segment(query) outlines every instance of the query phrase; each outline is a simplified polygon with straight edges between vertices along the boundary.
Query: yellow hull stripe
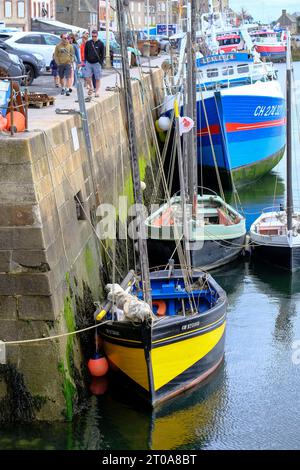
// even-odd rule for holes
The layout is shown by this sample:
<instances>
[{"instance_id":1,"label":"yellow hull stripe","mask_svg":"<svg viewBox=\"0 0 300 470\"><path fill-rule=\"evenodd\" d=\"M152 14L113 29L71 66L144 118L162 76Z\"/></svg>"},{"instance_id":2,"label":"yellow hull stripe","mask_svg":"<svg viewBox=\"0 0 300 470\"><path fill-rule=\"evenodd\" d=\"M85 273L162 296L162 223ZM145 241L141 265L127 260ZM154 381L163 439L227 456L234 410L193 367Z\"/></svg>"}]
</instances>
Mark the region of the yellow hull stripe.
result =
<instances>
[{"instance_id":1,"label":"yellow hull stripe","mask_svg":"<svg viewBox=\"0 0 300 470\"><path fill-rule=\"evenodd\" d=\"M226 316L226 314L223 315L223 316L214 322L203 327L195 329L188 330L182 333L168 337L161 339L153 341L152 343L155 344L162 342L164 342L171 339L183 336L188 335L195 332L208 329L209 328L222 321Z\"/></svg>"},{"instance_id":2,"label":"yellow hull stripe","mask_svg":"<svg viewBox=\"0 0 300 470\"><path fill-rule=\"evenodd\" d=\"M112 344L108 342L106 342L104 337L104 347L105 353L111 362L116 366L129 377L145 389L149 391L147 368L144 352L144 349L138 348L132 348L121 345Z\"/></svg>"},{"instance_id":3,"label":"yellow hull stripe","mask_svg":"<svg viewBox=\"0 0 300 470\"><path fill-rule=\"evenodd\" d=\"M171 344L155 348L151 352L152 367L154 383L154 390L156 391L160 388L168 383L183 372L192 366L210 352L218 343L224 334L226 322L224 322L221 326L205 334Z\"/></svg>"}]
</instances>

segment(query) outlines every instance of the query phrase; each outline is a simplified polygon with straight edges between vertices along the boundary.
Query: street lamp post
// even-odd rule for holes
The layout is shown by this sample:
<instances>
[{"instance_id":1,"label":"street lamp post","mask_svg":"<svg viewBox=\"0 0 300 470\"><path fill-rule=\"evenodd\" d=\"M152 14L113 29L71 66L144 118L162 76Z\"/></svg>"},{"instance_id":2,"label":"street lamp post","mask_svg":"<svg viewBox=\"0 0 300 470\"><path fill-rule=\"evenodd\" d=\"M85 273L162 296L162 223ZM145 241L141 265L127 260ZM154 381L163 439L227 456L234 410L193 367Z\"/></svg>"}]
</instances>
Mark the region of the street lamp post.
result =
<instances>
[{"instance_id":1,"label":"street lamp post","mask_svg":"<svg viewBox=\"0 0 300 470\"><path fill-rule=\"evenodd\" d=\"M110 33L109 29L110 17L110 5L109 0L106 0L106 53L105 64L105 68L111 68L112 66L110 56Z\"/></svg>"}]
</instances>

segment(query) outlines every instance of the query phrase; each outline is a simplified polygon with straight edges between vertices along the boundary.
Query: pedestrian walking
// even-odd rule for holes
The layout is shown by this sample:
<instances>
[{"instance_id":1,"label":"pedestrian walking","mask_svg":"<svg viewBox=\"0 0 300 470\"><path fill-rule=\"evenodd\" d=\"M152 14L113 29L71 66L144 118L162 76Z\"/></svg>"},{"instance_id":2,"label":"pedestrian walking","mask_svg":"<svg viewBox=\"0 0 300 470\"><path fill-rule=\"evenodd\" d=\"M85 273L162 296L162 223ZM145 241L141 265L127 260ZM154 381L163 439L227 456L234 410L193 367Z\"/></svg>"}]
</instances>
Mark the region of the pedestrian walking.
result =
<instances>
[{"instance_id":1,"label":"pedestrian walking","mask_svg":"<svg viewBox=\"0 0 300 470\"><path fill-rule=\"evenodd\" d=\"M62 89L61 94L66 94L66 96L69 96L72 90L72 74L71 76L74 59L74 50L73 46L69 43L67 34L64 32L61 36L61 42L55 47L54 58L58 66L58 72Z\"/></svg>"},{"instance_id":2,"label":"pedestrian walking","mask_svg":"<svg viewBox=\"0 0 300 470\"><path fill-rule=\"evenodd\" d=\"M92 32L92 39L87 41L85 45L85 50L86 70L85 75L87 79L88 87L89 89L88 94L91 95L93 90L92 85L92 75L94 74L96 82L95 93L95 97L99 97L100 83L102 72L102 67L104 59L104 45L102 41L98 39L98 33L95 29Z\"/></svg>"}]
</instances>

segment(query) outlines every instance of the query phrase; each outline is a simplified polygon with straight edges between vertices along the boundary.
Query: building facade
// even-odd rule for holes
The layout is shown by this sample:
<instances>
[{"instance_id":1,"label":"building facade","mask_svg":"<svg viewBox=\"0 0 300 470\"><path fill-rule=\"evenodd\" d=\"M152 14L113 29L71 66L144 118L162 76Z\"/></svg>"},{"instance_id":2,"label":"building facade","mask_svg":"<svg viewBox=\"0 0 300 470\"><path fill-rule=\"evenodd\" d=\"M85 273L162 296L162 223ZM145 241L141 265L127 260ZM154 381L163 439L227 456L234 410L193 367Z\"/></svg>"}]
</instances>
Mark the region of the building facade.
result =
<instances>
[{"instance_id":1,"label":"building facade","mask_svg":"<svg viewBox=\"0 0 300 470\"><path fill-rule=\"evenodd\" d=\"M30 30L31 18L31 7L30 0L0 0L0 9L1 13L0 16L1 20L6 27L16 27L21 30L26 31Z\"/></svg>"},{"instance_id":2,"label":"building facade","mask_svg":"<svg viewBox=\"0 0 300 470\"><path fill-rule=\"evenodd\" d=\"M55 9L55 0L49 0L41 1L31 0L31 17L35 19L55 19L56 12Z\"/></svg>"},{"instance_id":3,"label":"building facade","mask_svg":"<svg viewBox=\"0 0 300 470\"><path fill-rule=\"evenodd\" d=\"M286 9L283 9L280 18L278 18L277 22L281 27L288 28L292 35L293 34L297 34L298 30L297 19L298 18L293 15L289 14Z\"/></svg>"},{"instance_id":4,"label":"building facade","mask_svg":"<svg viewBox=\"0 0 300 470\"><path fill-rule=\"evenodd\" d=\"M129 15L130 15L134 30L139 30L144 29L147 25L147 21L145 13L146 9L144 0L130 0L129 3ZM127 24L130 25L130 22L127 17ZM149 24L151 24L150 21Z\"/></svg>"},{"instance_id":5,"label":"building facade","mask_svg":"<svg viewBox=\"0 0 300 470\"><path fill-rule=\"evenodd\" d=\"M99 29L99 0L56 0L56 19L59 21L86 29L90 31L93 29Z\"/></svg>"}]
</instances>

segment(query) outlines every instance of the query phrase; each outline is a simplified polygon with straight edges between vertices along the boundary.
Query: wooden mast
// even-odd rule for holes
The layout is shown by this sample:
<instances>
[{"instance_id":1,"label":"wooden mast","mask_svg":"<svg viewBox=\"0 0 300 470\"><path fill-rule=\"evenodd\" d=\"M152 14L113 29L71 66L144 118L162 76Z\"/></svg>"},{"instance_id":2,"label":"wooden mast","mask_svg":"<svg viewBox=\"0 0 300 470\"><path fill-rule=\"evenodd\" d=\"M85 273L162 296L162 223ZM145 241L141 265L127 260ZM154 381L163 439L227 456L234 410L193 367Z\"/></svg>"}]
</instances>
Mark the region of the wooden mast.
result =
<instances>
[{"instance_id":1,"label":"wooden mast","mask_svg":"<svg viewBox=\"0 0 300 470\"><path fill-rule=\"evenodd\" d=\"M286 123L287 149L286 162L287 184L287 198L286 202L287 224L287 229L288 231L292 230L293 201L292 176L292 133L291 98L291 60L290 37L290 32L288 32L287 37L287 46L286 69L286 104L287 108L286 115L287 122Z\"/></svg>"},{"instance_id":2,"label":"wooden mast","mask_svg":"<svg viewBox=\"0 0 300 470\"><path fill-rule=\"evenodd\" d=\"M151 288L149 270L148 252L147 248L145 222L142 205L143 203L140 174L138 162L137 143L135 121L131 83L125 33L126 29L125 22L124 5L128 7L128 0L117 0L117 10L120 38L120 44L122 60L122 66L124 82L125 100L127 119L129 144L130 150L130 157L132 177L134 190L134 198L136 206L136 214L139 225L139 229L138 244L141 269L144 299L152 307Z\"/></svg>"},{"instance_id":3,"label":"wooden mast","mask_svg":"<svg viewBox=\"0 0 300 470\"><path fill-rule=\"evenodd\" d=\"M188 115L194 122L194 128L189 132L188 161L188 187L189 201L192 205L192 210L193 218L196 218L198 187L198 176L197 153L197 112L196 89L197 84L196 81L196 56L195 52L196 36L196 26L197 22L196 17L196 0L191 0L188 10L187 44L187 82L188 104Z\"/></svg>"}]
</instances>

